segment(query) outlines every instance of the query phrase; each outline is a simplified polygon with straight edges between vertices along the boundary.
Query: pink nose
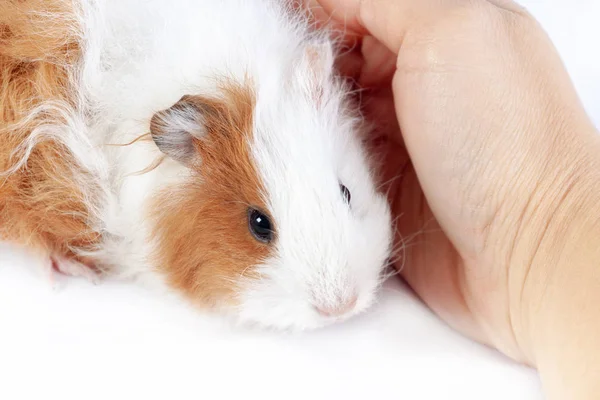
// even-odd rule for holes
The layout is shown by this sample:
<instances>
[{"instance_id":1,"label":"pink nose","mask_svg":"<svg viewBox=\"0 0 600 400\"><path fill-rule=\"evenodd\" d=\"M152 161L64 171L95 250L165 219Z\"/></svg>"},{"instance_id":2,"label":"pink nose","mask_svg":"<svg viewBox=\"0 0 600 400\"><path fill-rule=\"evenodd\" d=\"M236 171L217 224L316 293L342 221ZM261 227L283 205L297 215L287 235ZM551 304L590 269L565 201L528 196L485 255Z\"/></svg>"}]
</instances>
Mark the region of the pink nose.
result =
<instances>
[{"instance_id":1,"label":"pink nose","mask_svg":"<svg viewBox=\"0 0 600 400\"><path fill-rule=\"evenodd\" d=\"M349 312L356 306L357 300L357 296L354 296L348 300L332 306L331 305L325 306L315 306L319 314L325 317L338 317L343 315Z\"/></svg>"}]
</instances>

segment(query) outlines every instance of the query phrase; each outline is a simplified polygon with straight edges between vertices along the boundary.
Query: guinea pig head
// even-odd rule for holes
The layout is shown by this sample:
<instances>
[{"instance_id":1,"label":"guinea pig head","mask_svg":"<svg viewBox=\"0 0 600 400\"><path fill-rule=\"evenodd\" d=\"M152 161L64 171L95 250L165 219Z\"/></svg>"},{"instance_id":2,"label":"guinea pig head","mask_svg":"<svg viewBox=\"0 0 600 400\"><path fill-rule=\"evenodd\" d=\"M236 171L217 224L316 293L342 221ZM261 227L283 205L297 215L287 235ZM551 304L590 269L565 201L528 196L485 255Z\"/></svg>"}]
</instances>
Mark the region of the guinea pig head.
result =
<instances>
[{"instance_id":1,"label":"guinea pig head","mask_svg":"<svg viewBox=\"0 0 600 400\"><path fill-rule=\"evenodd\" d=\"M259 85L229 81L221 85L217 96L186 95L170 108L156 113L151 121L151 133L155 143L164 154L190 170L189 178L159 192L151 209L156 252L153 256L158 269L170 285L200 306L214 308L233 316L240 322L281 329L317 328L352 316L368 308L375 299L392 242L391 217L385 197L379 193L353 119L349 115L340 90L329 75L327 63L301 63L315 58L316 49L308 49L290 72L282 73L280 84Z\"/></svg>"}]
</instances>

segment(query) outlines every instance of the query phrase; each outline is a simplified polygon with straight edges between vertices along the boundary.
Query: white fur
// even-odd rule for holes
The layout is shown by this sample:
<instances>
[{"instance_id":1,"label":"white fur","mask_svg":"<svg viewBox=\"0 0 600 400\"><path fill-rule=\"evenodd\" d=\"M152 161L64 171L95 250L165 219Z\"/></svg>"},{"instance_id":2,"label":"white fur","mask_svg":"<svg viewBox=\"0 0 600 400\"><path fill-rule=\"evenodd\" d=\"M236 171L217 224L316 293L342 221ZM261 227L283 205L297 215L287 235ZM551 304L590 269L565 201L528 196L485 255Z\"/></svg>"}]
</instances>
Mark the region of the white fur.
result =
<instances>
[{"instance_id":1,"label":"white fur","mask_svg":"<svg viewBox=\"0 0 600 400\"><path fill-rule=\"evenodd\" d=\"M149 256L153 246L145 213L146 200L160 188L175 184L190 174L184 166L169 160L147 174L135 174L151 165L161 153L153 143L143 142L123 147L106 145L127 143L148 132L150 118L155 112L169 107L186 94L210 94L216 90L215 78L226 76L242 81L246 75L251 78L257 93L252 154L266 187L266 200L278 231L275 256L259 267L262 280L245 282L240 309L230 310L241 321L281 328L314 328L334 321L320 315L315 307L334 307L358 295L357 306L346 317L366 309L373 301L391 245L390 214L384 198L377 193L357 132L356 122L343 102L344 88L331 74L333 59L332 45L324 35L311 33L305 21L287 16L283 0L80 0L80 23L83 28L84 59L76 72L81 110L67 119L77 126L68 130L80 136L66 142L84 168L99 179L89 201L106 239L93 254L115 269L119 278L146 278L162 286L162 278L153 271ZM352 193L351 206L345 204L338 183L346 185Z\"/></svg>"}]
</instances>

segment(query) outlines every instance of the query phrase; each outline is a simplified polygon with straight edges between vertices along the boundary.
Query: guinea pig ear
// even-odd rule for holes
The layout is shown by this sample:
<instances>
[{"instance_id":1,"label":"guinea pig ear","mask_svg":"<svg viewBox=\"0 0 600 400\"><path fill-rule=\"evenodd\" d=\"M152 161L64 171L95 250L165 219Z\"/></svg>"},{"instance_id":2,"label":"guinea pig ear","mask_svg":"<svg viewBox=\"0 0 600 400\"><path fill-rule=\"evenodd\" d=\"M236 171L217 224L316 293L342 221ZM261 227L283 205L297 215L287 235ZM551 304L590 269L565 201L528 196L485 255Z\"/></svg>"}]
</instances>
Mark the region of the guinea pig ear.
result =
<instances>
[{"instance_id":1,"label":"guinea pig ear","mask_svg":"<svg viewBox=\"0 0 600 400\"><path fill-rule=\"evenodd\" d=\"M151 120L150 127L150 132L153 140L162 153L179 162L184 165L189 166L195 162L198 156L193 142L200 139L206 135L206 131L202 112L197 103L192 96L186 95L170 108L155 113Z\"/></svg>"},{"instance_id":2,"label":"guinea pig ear","mask_svg":"<svg viewBox=\"0 0 600 400\"><path fill-rule=\"evenodd\" d=\"M305 49L304 58L304 62L308 65L308 69L311 73L310 88L311 95L316 104L320 105L322 101L324 87L332 74L334 65L334 55L333 50L328 43L316 42L311 44Z\"/></svg>"},{"instance_id":3,"label":"guinea pig ear","mask_svg":"<svg viewBox=\"0 0 600 400\"><path fill-rule=\"evenodd\" d=\"M305 50L305 59L309 66L316 84L322 84L330 77L333 70L334 60L334 55L332 47L327 42L313 42Z\"/></svg>"}]
</instances>

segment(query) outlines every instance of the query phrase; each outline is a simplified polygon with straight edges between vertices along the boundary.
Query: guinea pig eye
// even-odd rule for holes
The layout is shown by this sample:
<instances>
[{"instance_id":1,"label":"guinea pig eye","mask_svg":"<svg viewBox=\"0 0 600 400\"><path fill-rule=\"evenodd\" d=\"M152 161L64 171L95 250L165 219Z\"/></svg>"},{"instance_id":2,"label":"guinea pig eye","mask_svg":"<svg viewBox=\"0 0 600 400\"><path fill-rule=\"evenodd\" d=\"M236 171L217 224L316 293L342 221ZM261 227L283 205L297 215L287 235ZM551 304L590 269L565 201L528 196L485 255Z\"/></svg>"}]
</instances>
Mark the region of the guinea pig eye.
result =
<instances>
[{"instance_id":1,"label":"guinea pig eye","mask_svg":"<svg viewBox=\"0 0 600 400\"><path fill-rule=\"evenodd\" d=\"M249 209L248 215L249 223L249 229L253 236L259 241L264 243L268 243L272 241L273 237L273 233L272 226L270 219L263 213L256 209Z\"/></svg>"},{"instance_id":2,"label":"guinea pig eye","mask_svg":"<svg viewBox=\"0 0 600 400\"><path fill-rule=\"evenodd\" d=\"M347 203L350 204L351 198L351 194L349 190L345 185L341 184L340 183L340 188L342 195Z\"/></svg>"}]
</instances>

